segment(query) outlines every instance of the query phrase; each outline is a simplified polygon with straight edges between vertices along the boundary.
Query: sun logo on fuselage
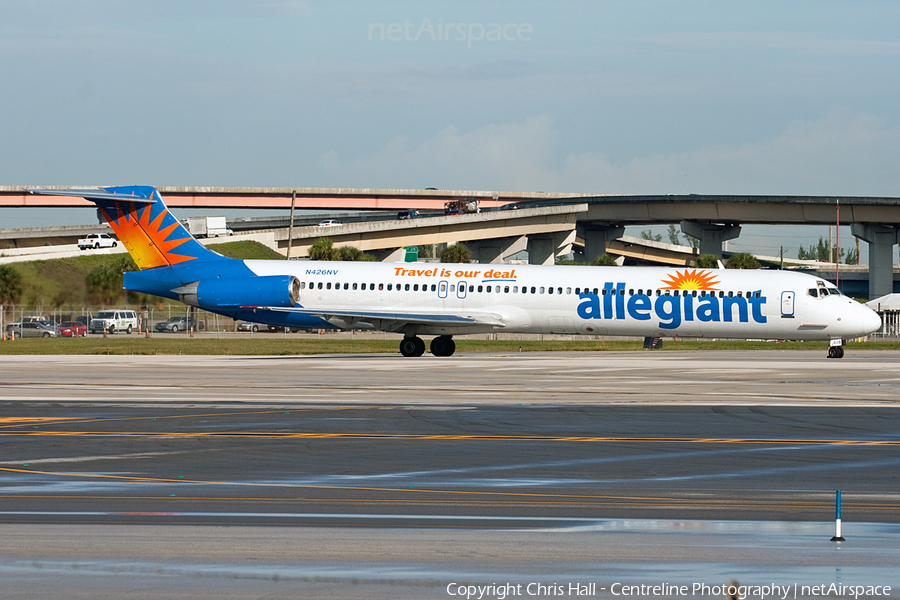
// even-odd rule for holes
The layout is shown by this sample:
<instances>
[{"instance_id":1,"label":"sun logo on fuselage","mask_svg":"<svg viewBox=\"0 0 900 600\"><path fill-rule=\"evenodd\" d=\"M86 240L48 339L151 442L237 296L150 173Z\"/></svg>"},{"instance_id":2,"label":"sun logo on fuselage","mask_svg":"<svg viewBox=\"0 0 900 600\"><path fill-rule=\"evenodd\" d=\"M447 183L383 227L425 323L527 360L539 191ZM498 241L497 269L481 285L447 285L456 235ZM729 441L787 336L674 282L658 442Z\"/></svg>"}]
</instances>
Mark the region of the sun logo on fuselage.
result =
<instances>
[{"instance_id":1,"label":"sun logo on fuselage","mask_svg":"<svg viewBox=\"0 0 900 600\"><path fill-rule=\"evenodd\" d=\"M716 286L721 282L715 280L715 275L707 272L694 269L696 270L685 270L681 272L676 271L675 274L669 274L668 278L661 281L663 285L662 289L691 290L717 290Z\"/></svg>"}]
</instances>

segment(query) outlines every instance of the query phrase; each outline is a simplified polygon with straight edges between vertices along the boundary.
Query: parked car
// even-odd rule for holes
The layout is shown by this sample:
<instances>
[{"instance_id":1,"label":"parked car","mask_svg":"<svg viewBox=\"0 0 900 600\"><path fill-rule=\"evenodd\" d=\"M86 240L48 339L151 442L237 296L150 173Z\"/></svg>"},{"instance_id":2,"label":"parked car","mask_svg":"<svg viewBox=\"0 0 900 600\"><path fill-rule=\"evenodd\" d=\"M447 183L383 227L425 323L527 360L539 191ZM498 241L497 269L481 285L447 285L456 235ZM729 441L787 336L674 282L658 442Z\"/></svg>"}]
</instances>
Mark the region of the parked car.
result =
<instances>
[{"instance_id":1,"label":"parked car","mask_svg":"<svg viewBox=\"0 0 900 600\"><path fill-rule=\"evenodd\" d=\"M318 226L321 227L331 227L343 225L340 222L332 219L327 219L329 220L324 220L319 223Z\"/></svg>"},{"instance_id":2,"label":"parked car","mask_svg":"<svg viewBox=\"0 0 900 600\"><path fill-rule=\"evenodd\" d=\"M169 332L176 333L180 331L188 331L189 323L187 316L177 316L167 319L166 321L158 322L154 325L154 329L158 332ZM195 331L204 329L205 325L203 321L193 319L193 326Z\"/></svg>"},{"instance_id":3,"label":"parked car","mask_svg":"<svg viewBox=\"0 0 900 600\"><path fill-rule=\"evenodd\" d=\"M266 327L257 323L246 321L242 321L237 324L236 331L248 331L253 333L257 333L261 327Z\"/></svg>"},{"instance_id":4,"label":"parked car","mask_svg":"<svg viewBox=\"0 0 900 600\"><path fill-rule=\"evenodd\" d=\"M6 326L6 333L8 337L14 334L16 338L35 337L45 337L43 338L57 337L59 334L55 326L41 322L35 321L29 322L20 322L12 323Z\"/></svg>"},{"instance_id":5,"label":"parked car","mask_svg":"<svg viewBox=\"0 0 900 600\"><path fill-rule=\"evenodd\" d=\"M77 242L78 247L82 250L91 248L94 249L112 247L117 247L117 241L108 234L90 234L83 238L79 239Z\"/></svg>"},{"instance_id":6,"label":"parked car","mask_svg":"<svg viewBox=\"0 0 900 600\"><path fill-rule=\"evenodd\" d=\"M77 321L64 321L56 328L62 337L82 337L87 335L88 328L84 323Z\"/></svg>"},{"instance_id":7,"label":"parked car","mask_svg":"<svg viewBox=\"0 0 900 600\"><path fill-rule=\"evenodd\" d=\"M109 334L118 331L124 331L129 334L137 327L137 316L134 310L104 310L98 312L96 316L92 318L89 327L90 333L101 333L106 330Z\"/></svg>"}]
</instances>

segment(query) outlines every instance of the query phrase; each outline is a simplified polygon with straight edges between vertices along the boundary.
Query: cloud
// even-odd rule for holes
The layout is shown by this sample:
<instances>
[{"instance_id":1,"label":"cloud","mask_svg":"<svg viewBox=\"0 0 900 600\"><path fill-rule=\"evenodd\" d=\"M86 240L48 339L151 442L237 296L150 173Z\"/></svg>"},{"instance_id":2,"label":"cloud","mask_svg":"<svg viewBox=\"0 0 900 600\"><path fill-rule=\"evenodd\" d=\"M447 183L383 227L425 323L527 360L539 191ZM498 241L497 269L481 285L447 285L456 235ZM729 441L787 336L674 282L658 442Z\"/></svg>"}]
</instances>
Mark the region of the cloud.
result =
<instances>
[{"instance_id":1,"label":"cloud","mask_svg":"<svg viewBox=\"0 0 900 600\"><path fill-rule=\"evenodd\" d=\"M900 176L895 167L900 161L900 127L868 114L849 115L831 111L815 121L795 121L787 124L779 135L771 139L732 145L711 145L674 153L637 156L617 164L601 151L567 155L551 116L539 114L520 123L493 124L461 134L455 126L448 126L415 147L403 136L396 137L372 154L353 160L344 160L335 150L322 155L319 166L330 178L361 187L440 187L444 189L467 189L601 193L660 193L846 195L898 195Z\"/></svg>"}]
</instances>

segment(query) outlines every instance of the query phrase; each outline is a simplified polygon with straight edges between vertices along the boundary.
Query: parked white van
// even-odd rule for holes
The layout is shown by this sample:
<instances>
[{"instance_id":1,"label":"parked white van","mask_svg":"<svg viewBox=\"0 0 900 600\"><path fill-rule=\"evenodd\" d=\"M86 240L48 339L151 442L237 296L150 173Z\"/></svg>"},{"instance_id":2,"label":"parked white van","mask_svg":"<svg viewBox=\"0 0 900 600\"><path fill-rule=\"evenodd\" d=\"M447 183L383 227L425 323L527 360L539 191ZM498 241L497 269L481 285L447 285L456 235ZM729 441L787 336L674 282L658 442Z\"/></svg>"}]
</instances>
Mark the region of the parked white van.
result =
<instances>
[{"instance_id":1,"label":"parked white van","mask_svg":"<svg viewBox=\"0 0 900 600\"><path fill-rule=\"evenodd\" d=\"M138 326L136 312L132 310L104 310L99 312L90 322L89 328L91 333L101 333L106 330L109 333L114 333L118 331L125 331L128 335Z\"/></svg>"}]
</instances>

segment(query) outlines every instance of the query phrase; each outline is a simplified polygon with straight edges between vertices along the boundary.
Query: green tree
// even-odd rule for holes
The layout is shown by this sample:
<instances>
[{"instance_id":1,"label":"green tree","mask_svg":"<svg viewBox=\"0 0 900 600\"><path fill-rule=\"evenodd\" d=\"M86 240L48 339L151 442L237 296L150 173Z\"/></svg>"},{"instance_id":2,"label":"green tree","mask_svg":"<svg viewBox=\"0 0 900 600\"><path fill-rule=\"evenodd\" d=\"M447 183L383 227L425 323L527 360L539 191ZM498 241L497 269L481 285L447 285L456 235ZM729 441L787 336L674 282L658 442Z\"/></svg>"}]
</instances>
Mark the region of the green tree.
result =
<instances>
[{"instance_id":1,"label":"green tree","mask_svg":"<svg viewBox=\"0 0 900 600\"><path fill-rule=\"evenodd\" d=\"M728 260L726 267L728 269L758 269L762 266L757 259L750 253L743 252L733 254Z\"/></svg>"},{"instance_id":2,"label":"green tree","mask_svg":"<svg viewBox=\"0 0 900 600\"><path fill-rule=\"evenodd\" d=\"M591 263L592 266L618 266L614 257L608 254L603 254L596 257Z\"/></svg>"},{"instance_id":3,"label":"green tree","mask_svg":"<svg viewBox=\"0 0 900 600\"><path fill-rule=\"evenodd\" d=\"M87 274L85 281L88 294L94 302L104 305L115 304L123 295L123 273L127 271L136 270L136 266L129 255L119 255L111 263L98 266Z\"/></svg>"},{"instance_id":4,"label":"green tree","mask_svg":"<svg viewBox=\"0 0 900 600\"><path fill-rule=\"evenodd\" d=\"M824 238L820 236L817 244L809 246L808 250L804 250L801 246L798 251L798 259L803 260L826 261L830 261L828 243Z\"/></svg>"},{"instance_id":5,"label":"green tree","mask_svg":"<svg viewBox=\"0 0 900 600\"><path fill-rule=\"evenodd\" d=\"M319 238L313 243L308 252L308 256L310 260L319 261L329 261L336 260L337 256L337 252L333 247L333 243L331 239L326 237L327 238Z\"/></svg>"},{"instance_id":6,"label":"green tree","mask_svg":"<svg viewBox=\"0 0 900 600\"><path fill-rule=\"evenodd\" d=\"M117 269L108 265L101 265L89 272L85 279L87 291L93 301L102 305L107 305L114 304L121 296L123 291L122 280L123 282L122 273Z\"/></svg>"},{"instance_id":7,"label":"green tree","mask_svg":"<svg viewBox=\"0 0 900 600\"><path fill-rule=\"evenodd\" d=\"M696 258L694 265L697 268L702 268L706 269L719 267L718 259L715 255L711 254L701 254Z\"/></svg>"},{"instance_id":8,"label":"green tree","mask_svg":"<svg viewBox=\"0 0 900 600\"><path fill-rule=\"evenodd\" d=\"M6 306L13 305L18 303L23 293L22 276L16 269L9 265L0 265L0 305Z\"/></svg>"},{"instance_id":9,"label":"green tree","mask_svg":"<svg viewBox=\"0 0 900 600\"><path fill-rule=\"evenodd\" d=\"M662 235L658 234L654 235L651 229L643 230L640 234L642 239L651 241L662 242Z\"/></svg>"},{"instance_id":10,"label":"green tree","mask_svg":"<svg viewBox=\"0 0 900 600\"><path fill-rule=\"evenodd\" d=\"M676 245L681 245L681 241L680 238L679 233L674 224L670 224L668 227L668 237L671 244Z\"/></svg>"},{"instance_id":11,"label":"green tree","mask_svg":"<svg viewBox=\"0 0 900 600\"><path fill-rule=\"evenodd\" d=\"M856 248L852 248L846 252L846 257L845 264L850 265L856 265L858 262L858 252Z\"/></svg>"},{"instance_id":12,"label":"green tree","mask_svg":"<svg viewBox=\"0 0 900 600\"><path fill-rule=\"evenodd\" d=\"M467 263L471 262L472 256L470 249L463 243L457 243L447 247L441 252L440 259L441 263Z\"/></svg>"},{"instance_id":13,"label":"green tree","mask_svg":"<svg viewBox=\"0 0 900 600\"><path fill-rule=\"evenodd\" d=\"M337 259L341 261L358 261L363 253L358 248L351 246L342 246L337 249Z\"/></svg>"}]
</instances>

